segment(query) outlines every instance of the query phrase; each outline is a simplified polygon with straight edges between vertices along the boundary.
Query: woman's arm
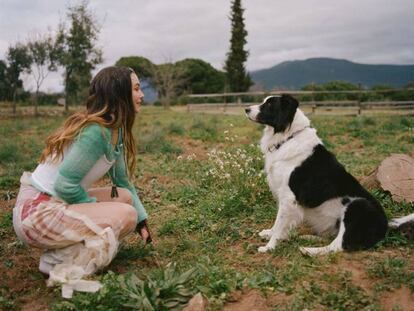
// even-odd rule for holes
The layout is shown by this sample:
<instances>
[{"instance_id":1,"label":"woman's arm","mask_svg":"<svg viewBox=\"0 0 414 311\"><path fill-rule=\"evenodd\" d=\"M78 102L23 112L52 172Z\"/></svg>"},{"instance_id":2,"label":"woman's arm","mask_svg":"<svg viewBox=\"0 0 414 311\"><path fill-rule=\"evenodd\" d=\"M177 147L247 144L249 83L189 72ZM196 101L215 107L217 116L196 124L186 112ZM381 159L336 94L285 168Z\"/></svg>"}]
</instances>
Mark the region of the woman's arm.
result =
<instances>
[{"instance_id":1,"label":"woman's arm","mask_svg":"<svg viewBox=\"0 0 414 311\"><path fill-rule=\"evenodd\" d=\"M58 175L54 187L56 194L67 203L71 204L96 202L96 198L90 197L80 183L84 177L101 157L104 155L108 147L108 142L103 135L103 131L108 129L104 128L97 124L91 124L84 128L73 143L71 149L65 156L58 170Z\"/></svg>"},{"instance_id":2,"label":"woman's arm","mask_svg":"<svg viewBox=\"0 0 414 311\"><path fill-rule=\"evenodd\" d=\"M147 219L148 215L139 198L135 187L131 183L128 178L126 170L126 165L125 163L123 151L122 151L117 158L114 166L110 169L109 173L111 177L112 181L115 185L129 190L131 194L133 202L133 205L137 211L138 217L138 223L142 222L143 220Z\"/></svg>"}]
</instances>

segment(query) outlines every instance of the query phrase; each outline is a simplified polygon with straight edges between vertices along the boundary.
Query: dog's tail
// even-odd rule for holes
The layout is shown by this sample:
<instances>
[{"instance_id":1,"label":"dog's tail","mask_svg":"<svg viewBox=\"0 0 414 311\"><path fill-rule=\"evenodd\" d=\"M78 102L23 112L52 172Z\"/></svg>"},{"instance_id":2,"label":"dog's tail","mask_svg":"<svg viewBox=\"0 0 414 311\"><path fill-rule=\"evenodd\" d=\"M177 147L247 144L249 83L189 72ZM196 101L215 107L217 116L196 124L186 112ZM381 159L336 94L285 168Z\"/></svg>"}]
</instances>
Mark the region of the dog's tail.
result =
<instances>
[{"instance_id":1,"label":"dog's tail","mask_svg":"<svg viewBox=\"0 0 414 311\"><path fill-rule=\"evenodd\" d=\"M408 238L411 240L414 240L414 213L410 214L410 215L398 218L391 219L389 223L389 228L391 228L401 232Z\"/></svg>"}]
</instances>

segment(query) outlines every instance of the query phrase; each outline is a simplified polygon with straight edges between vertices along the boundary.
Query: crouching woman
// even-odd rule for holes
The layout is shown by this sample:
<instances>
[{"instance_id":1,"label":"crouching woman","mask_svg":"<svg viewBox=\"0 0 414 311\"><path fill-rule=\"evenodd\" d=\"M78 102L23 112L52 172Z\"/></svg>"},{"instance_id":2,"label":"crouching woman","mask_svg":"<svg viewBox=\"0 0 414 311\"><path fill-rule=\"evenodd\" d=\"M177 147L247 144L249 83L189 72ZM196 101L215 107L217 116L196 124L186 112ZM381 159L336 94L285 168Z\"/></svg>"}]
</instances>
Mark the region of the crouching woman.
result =
<instances>
[{"instance_id":1,"label":"crouching woman","mask_svg":"<svg viewBox=\"0 0 414 311\"><path fill-rule=\"evenodd\" d=\"M136 149L132 129L136 115L139 111L143 95L138 77L132 69L121 67L109 67L101 70L91 82L85 112L76 113L68 118L61 127L48 138L38 165L32 173L24 172L21 178L21 186L13 212L13 223L15 231L19 238L28 245L44 249L39 266L40 271L49 276L48 284L63 283L63 296L71 296L72 290L97 291L100 283L82 280L83 276L91 274L109 264L116 254L120 240L136 229L147 243L152 241L147 223L147 214L131 181L136 163ZM91 185L107 173L112 181L113 187L91 188Z\"/></svg>"}]
</instances>

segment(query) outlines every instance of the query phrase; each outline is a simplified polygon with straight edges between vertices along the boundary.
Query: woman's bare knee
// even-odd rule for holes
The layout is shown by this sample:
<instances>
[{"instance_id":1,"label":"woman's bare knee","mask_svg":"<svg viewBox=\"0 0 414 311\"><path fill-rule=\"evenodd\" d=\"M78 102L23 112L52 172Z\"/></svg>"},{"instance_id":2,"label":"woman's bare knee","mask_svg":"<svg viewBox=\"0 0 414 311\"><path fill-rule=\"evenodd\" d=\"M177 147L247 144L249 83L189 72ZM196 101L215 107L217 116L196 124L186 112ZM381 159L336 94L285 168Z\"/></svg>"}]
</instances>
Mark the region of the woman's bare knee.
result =
<instances>
[{"instance_id":1,"label":"woman's bare knee","mask_svg":"<svg viewBox=\"0 0 414 311\"><path fill-rule=\"evenodd\" d=\"M122 229L123 234L126 234L133 231L135 229L137 222L137 212L133 206L128 204L121 204L120 206L119 213L119 217L122 223L123 231Z\"/></svg>"},{"instance_id":2,"label":"woman's bare knee","mask_svg":"<svg viewBox=\"0 0 414 311\"><path fill-rule=\"evenodd\" d=\"M118 188L119 200L120 202L125 203L131 205L133 204L132 196L129 190L125 188Z\"/></svg>"},{"instance_id":3,"label":"woman's bare knee","mask_svg":"<svg viewBox=\"0 0 414 311\"><path fill-rule=\"evenodd\" d=\"M102 187L100 188L92 188L88 190L88 194L93 197L96 197L98 202L117 202L124 203L132 205L133 203L132 196L129 190L125 188L117 187L117 189L118 197L111 198L111 192L112 188L110 187Z\"/></svg>"}]
</instances>

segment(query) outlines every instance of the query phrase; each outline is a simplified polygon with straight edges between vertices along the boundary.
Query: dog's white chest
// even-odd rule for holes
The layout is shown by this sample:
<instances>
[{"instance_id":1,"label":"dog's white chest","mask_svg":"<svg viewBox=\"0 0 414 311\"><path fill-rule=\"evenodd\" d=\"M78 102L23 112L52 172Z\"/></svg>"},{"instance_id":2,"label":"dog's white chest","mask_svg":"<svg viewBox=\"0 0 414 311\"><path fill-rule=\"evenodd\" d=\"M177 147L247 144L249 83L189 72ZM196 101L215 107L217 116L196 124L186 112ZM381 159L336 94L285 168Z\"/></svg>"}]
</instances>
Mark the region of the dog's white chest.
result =
<instances>
[{"instance_id":1,"label":"dog's white chest","mask_svg":"<svg viewBox=\"0 0 414 311\"><path fill-rule=\"evenodd\" d=\"M287 186L289 181L290 176L295 167L293 164L288 161L276 161L270 156L266 157L265 164L265 169L269 186L273 190L271 191L277 190L282 187Z\"/></svg>"}]
</instances>

